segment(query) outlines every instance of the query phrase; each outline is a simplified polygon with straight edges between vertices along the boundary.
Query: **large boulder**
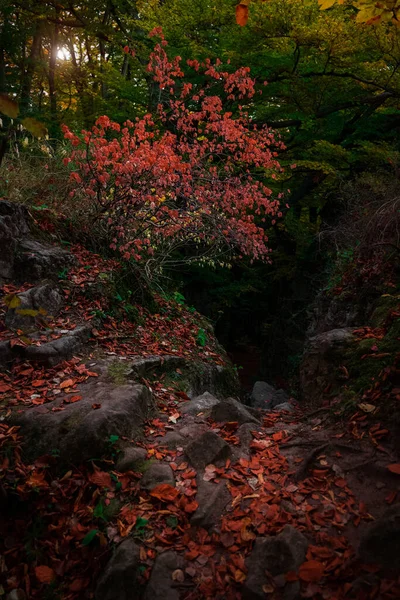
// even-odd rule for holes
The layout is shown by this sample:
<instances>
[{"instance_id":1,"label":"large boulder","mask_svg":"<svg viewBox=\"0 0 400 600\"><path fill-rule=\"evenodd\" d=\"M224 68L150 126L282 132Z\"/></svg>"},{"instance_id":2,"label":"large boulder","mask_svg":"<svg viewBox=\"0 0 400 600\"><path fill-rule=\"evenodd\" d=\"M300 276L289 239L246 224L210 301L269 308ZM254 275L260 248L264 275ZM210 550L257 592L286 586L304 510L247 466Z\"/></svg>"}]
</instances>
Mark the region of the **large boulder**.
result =
<instances>
[{"instance_id":1,"label":"large boulder","mask_svg":"<svg viewBox=\"0 0 400 600\"><path fill-rule=\"evenodd\" d=\"M338 368L342 363L345 352L355 343L356 339L351 328L341 328L322 333L311 338L307 341L300 368L300 380L303 396L306 401L312 404L320 404L326 389L332 390L340 385L338 378Z\"/></svg>"},{"instance_id":2,"label":"large boulder","mask_svg":"<svg viewBox=\"0 0 400 600\"><path fill-rule=\"evenodd\" d=\"M377 563L390 568L400 569L400 504L396 504L388 509L382 517L367 527L361 538L358 553L361 559L368 563Z\"/></svg>"},{"instance_id":3,"label":"large boulder","mask_svg":"<svg viewBox=\"0 0 400 600\"><path fill-rule=\"evenodd\" d=\"M203 469L209 464L223 464L232 454L232 449L224 440L215 433L211 431L208 431L190 443L185 448L185 452L192 466L196 469Z\"/></svg>"},{"instance_id":4,"label":"large boulder","mask_svg":"<svg viewBox=\"0 0 400 600\"><path fill-rule=\"evenodd\" d=\"M147 450L143 448L137 447L126 447L121 453L118 459L116 467L119 472L122 473L129 471L136 471L141 470L145 463L147 456Z\"/></svg>"},{"instance_id":5,"label":"large boulder","mask_svg":"<svg viewBox=\"0 0 400 600\"><path fill-rule=\"evenodd\" d=\"M56 400L41 406L27 409L21 414L14 416L13 423L21 427L21 433L24 437L24 452L29 459L44 454L55 452L59 454L60 460L70 462L77 461L81 462L101 455L109 449L110 435L127 436L130 440L141 436L143 423L153 414L155 407L151 392L142 385L129 384L118 386L101 381L94 383L82 384L77 393L83 398L73 403L61 405L61 400Z\"/></svg>"},{"instance_id":6,"label":"large boulder","mask_svg":"<svg viewBox=\"0 0 400 600\"><path fill-rule=\"evenodd\" d=\"M119 545L107 565L104 573L98 583L95 596L97 600L135 600L141 598L140 589L137 579L140 562L140 547L134 542L132 538L128 538Z\"/></svg>"},{"instance_id":7,"label":"large boulder","mask_svg":"<svg viewBox=\"0 0 400 600\"><path fill-rule=\"evenodd\" d=\"M211 413L211 417L214 421L226 423L227 422L238 422L240 425L246 423L253 423L256 425L260 425L260 421L248 411L244 405L238 401L232 398L229 398L215 405L212 409Z\"/></svg>"},{"instance_id":8,"label":"large boulder","mask_svg":"<svg viewBox=\"0 0 400 600\"><path fill-rule=\"evenodd\" d=\"M60 291L56 286L49 284L45 284L30 289L14 296L5 317L5 323L8 328L12 330L21 330L24 332L37 328L38 325L45 323L48 318L57 316L63 304L63 297Z\"/></svg>"},{"instance_id":9,"label":"large boulder","mask_svg":"<svg viewBox=\"0 0 400 600\"><path fill-rule=\"evenodd\" d=\"M58 279L60 273L73 266L76 262L75 257L69 252L59 247L41 243L35 240L29 239L24 239L19 242L16 250L14 260L14 278L20 282L34 282L46 279Z\"/></svg>"},{"instance_id":10,"label":"large boulder","mask_svg":"<svg viewBox=\"0 0 400 600\"><path fill-rule=\"evenodd\" d=\"M249 600L262 600L266 597L263 588L268 582L267 572L274 577L285 574L290 571L297 571L301 564L305 561L308 544L307 540L304 535L290 525L286 525L280 534L275 537L270 536L263 538L258 538L255 542L253 549L246 561L246 565L248 569L248 575L244 587L244 592L243 597ZM295 598L296 592L294 584L286 584L284 592L286 596L292 595Z\"/></svg>"},{"instance_id":11,"label":"large boulder","mask_svg":"<svg viewBox=\"0 0 400 600\"><path fill-rule=\"evenodd\" d=\"M148 585L147 584L144 600L179 600L180 594L178 588L179 582L182 583L185 577L184 573L185 563L183 558L171 550L168 550L158 556L154 564Z\"/></svg>"}]
</instances>

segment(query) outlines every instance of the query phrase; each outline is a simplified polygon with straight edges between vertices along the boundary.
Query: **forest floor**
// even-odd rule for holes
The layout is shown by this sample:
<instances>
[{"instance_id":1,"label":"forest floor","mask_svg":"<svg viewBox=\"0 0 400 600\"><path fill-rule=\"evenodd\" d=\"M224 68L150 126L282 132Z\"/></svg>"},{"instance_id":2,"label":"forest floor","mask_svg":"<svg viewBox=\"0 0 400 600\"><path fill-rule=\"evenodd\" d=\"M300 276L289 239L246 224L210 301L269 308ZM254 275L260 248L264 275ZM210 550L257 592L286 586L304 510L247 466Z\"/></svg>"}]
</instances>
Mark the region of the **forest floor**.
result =
<instances>
[{"instance_id":1,"label":"forest floor","mask_svg":"<svg viewBox=\"0 0 400 600\"><path fill-rule=\"evenodd\" d=\"M118 321L108 314L90 342L97 348L50 368L21 362L0 374L1 412L0 429L2 514L9 517L1 521L0 597L71 600L91 598L115 544L131 536L139 547L138 590L143 589L151 579L155 559L169 549L184 559L182 568L173 569L170 583L171 597L193 600L207 598L233 599L258 597L245 587L248 574L254 566L254 541L278 534L289 524L306 536L308 548L301 566L283 573L266 573L261 593L274 600L288 592L288 584L299 583L298 597L323 599L368 598L396 599L400 597L399 575L377 564L362 562L356 552L366 526L380 517L386 509L400 500L400 469L389 430L360 409L345 421L335 422L329 410L322 409L310 414L300 409L293 413L264 412L249 424L233 420L218 423L205 412L190 416L184 411L189 399L180 388L162 377L140 382L150 388L156 401L158 414L147 422L143 439L125 441L145 451L148 466L160 461L171 468L175 484L162 483L149 490L141 486L145 470L118 471L118 439L109 439L109 453L78 465L58 466L57 455L45 455L31 462L24 460L24 441L17 427L7 423L11 414L34 406L43 408L56 397L63 406L80 401L79 386L98 376L95 364L99 353L126 360L133 355L172 354L224 363L211 339L199 344L200 323L195 314L176 303L162 302L158 315L139 308L140 322ZM71 285L64 285L67 307L55 325L62 331L75 327L77 314L90 320L99 311L105 311L100 297L87 294L100 275L116 266L77 247L78 265L65 276ZM216 434L229 445L230 458L195 469L188 460L185 437L191 440L208 432ZM209 488L228 491L228 498L218 510L219 491L211 508ZM176 434L177 444L162 444L159 438ZM8 285L5 293L14 294L24 289ZM3 326L2 339L16 339ZM195 524L193 516L203 513Z\"/></svg>"}]
</instances>

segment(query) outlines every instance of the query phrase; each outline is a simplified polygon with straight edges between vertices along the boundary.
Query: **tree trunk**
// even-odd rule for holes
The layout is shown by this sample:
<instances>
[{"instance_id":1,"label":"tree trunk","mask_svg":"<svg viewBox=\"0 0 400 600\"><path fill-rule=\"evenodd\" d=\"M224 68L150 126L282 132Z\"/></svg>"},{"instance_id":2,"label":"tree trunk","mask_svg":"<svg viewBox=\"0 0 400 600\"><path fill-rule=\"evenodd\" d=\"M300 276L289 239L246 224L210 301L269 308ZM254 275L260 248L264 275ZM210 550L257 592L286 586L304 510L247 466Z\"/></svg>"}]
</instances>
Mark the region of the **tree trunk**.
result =
<instances>
[{"instance_id":1,"label":"tree trunk","mask_svg":"<svg viewBox=\"0 0 400 600\"><path fill-rule=\"evenodd\" d=\"M31 103L31 94L32 82L39 57L42 39L42 28L39 22L33 37L30 54L26 62L26 68L22 71L21 76L20 99L20 114L25 114L29 111Z\"/></svg>"},{"instance_id":2,"label":"tree trunk","mask_svg":"<svg viewBox=\"0 0 400 600\"><path fill-rule=\"evenodd\" d=\"M50 131L51 136L56 136L58 128L57 109L57 101L55 80L56 66L57 62L58 42L59 32L58 25L54 25L52 32L51 39L49 61L48 81L49 87L50 115L51 120Z\"/></svg>"}]
</instances>

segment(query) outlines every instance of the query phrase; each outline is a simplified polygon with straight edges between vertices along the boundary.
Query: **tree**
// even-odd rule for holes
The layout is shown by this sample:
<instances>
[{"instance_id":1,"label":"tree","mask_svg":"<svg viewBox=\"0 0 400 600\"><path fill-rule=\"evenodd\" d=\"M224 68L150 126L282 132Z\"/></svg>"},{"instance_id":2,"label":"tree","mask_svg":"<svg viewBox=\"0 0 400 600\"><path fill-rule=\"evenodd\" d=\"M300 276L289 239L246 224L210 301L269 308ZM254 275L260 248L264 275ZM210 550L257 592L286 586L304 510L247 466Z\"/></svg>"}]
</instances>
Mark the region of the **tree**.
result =
<instances>
[{"instance_id":1,"label":"tree","mask_svg":"<svg viewBox=\"0 0 400 600\"><path fill-rule=\"evenodd\" d=\"M156 112L126 123L122 127L105 116L99 118L93 128L79 137L66 127L63 132L74 148L66 163L75 168L70 177L80 186L95 221L101 219L108 225L112 248L120 250L126 260L166 263L179 247L186 253L187 260L217 260L221 263L229 263L229 252L234 248L253 259L269 259L265 221L281 216L279 198L273 199L267 180L282 171L277 159L277 151L284 146L265 125L256 128L244 107L256 94L255 82L250 76L250 69L243 67L232 72L223 69L221 61L188 61L189 69L203 76L203 85L193 85L185 75L180 57L169 60L165 50L167 43L159 27L151 35L159 35L160 39L150 57L148 69L158 86L159 96ZM226 107L237 103L237 117Z\"/></svg>"}]
</instances>

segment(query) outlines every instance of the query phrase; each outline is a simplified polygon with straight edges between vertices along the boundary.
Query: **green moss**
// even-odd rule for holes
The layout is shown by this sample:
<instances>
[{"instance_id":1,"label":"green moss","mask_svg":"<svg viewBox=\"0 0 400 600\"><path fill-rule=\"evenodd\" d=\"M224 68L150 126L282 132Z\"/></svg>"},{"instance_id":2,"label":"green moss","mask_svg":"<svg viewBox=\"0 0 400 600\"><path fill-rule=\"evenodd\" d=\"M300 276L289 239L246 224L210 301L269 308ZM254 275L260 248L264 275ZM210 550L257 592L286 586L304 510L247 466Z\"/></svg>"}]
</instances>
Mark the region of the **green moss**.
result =
<instances>
[{"instance_id":1,"label":"green moss","mask_svg":"<svg viewBox=\"0 0 400 600\"><path fill-rule=\"evenodd\" d=\"M122 385L126 383L128 379L128 375L130 368L129 364L120 360L116 359L116 360L112 361L108 367L107 372L108 377L117 385Z\"/></svg>"}]
</instances>

